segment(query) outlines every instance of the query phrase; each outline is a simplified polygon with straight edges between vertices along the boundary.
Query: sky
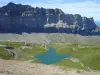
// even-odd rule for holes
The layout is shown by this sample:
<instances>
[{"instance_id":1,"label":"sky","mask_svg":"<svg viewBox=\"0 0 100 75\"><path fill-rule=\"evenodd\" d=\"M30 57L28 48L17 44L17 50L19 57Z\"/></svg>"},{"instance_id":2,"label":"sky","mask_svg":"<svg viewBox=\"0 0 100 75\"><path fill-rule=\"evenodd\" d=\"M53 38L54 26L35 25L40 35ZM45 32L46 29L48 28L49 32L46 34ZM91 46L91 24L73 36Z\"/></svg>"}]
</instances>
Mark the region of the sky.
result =
<instances>
[{"instance_id":1,"label":"sky","mask_svg":"<svg viewBox=\"0 0 100 75\"><path fill-rule=\"evenodd\" d=\"M17 3L26 4L30 5L34 7L38 7L51 8L57 8L62 9L67 15L67 13L70 14L81 14L83 16L90 17L94 17L95 22L96 21L100 21L100 0L0 0L0 6L6 5L7 3L12 2Z\"/></svg>"}]
</instances>

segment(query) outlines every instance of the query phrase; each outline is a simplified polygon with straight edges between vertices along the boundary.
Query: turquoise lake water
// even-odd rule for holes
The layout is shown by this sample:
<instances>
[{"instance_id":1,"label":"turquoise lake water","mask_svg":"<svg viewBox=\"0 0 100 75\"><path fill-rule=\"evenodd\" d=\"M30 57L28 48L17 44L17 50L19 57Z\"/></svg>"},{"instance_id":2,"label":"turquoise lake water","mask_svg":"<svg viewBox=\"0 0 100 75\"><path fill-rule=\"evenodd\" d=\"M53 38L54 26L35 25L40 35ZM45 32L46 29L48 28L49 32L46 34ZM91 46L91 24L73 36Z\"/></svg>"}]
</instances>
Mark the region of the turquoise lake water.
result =
<instances>
[{"instance_id":1,"label":"turquoise lake water","mask_svg":"<svg viewBox=\"0 0 100 75\"><path fill-rule=\"evenodd\" d=\"M71 56L71 54L65 55L61 55L57 54L54 48L49 48L48 52L35 56L35 58L39 59L41 63L46 64L53 64L62 60L66 58L72 57Z\"/></svg>"}]
</instances>

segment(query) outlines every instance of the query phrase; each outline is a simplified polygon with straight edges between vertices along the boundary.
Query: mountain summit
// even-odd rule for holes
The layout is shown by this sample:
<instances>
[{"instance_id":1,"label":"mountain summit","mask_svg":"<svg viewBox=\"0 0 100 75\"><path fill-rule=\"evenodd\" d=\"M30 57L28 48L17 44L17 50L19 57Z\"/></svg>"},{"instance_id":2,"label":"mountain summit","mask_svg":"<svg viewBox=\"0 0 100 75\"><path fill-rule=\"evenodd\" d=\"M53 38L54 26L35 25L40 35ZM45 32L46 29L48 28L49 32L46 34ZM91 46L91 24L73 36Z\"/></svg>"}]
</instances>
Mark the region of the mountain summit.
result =
<instances>
[{"instance_id":1,"label":"mountain summit","mask_svg":"<svg viewBox=\"0 0 100 75\"><path fill-rule=\"evenodd\" d=\"M96 30L97 26L95 23L93 18L82 17L80 14L65 14L62 10L57 8L55 9L49 9L41 8L37 7L35 8L29 5L16 4L12 2L8 3L7 5L0 8L0 32L3 33L14 33L31 32L41 32L52 33L57 32L62 33L60 32L69 33L83 33L92 32Z\"/></svg>"}]
</instances>

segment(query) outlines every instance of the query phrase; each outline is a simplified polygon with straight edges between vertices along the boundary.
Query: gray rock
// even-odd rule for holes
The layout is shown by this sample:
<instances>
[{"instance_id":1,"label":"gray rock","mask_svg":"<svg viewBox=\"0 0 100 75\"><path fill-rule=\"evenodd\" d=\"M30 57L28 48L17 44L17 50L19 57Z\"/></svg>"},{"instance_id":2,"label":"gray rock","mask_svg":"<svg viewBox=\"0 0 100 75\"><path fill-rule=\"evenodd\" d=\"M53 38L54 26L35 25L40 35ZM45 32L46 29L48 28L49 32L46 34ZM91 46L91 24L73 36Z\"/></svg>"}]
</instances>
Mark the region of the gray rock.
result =
<instances>
[{"instance_id":1,"label":"gray rock","mask_svg":"<svg viewBox=\"0 0 100 75\"><path fill-rule=\"evenodd\" d=\"M50 31L55 32L60 32L73 33L90 32L91 32L97 28L97 26L94 21L93 18L82 17L81 15L77 14L74 15L70 14L65 14L62 10L57 8L55 9L48 9L40 8L38 7L34 8L29 5L15 4L11 2L7 4L7 5L0 8L0 32L10 33L25 32L52 32ZM49 24L49 27L45 27L45 25L46 25ZM61 25L60 27L59 29L59 25Z\"/></svg>"}]
</instances>

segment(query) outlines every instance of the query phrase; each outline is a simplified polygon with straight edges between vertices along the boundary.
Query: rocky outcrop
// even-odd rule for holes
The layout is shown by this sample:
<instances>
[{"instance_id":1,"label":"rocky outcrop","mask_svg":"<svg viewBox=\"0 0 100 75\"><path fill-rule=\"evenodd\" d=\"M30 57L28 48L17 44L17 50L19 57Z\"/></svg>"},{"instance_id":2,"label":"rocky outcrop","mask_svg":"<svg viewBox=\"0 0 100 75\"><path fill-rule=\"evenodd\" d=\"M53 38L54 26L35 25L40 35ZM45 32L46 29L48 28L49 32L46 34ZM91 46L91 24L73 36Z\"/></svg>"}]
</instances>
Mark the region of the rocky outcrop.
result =
<instances>
[{"instance_id":1,"label":"rocky outcrop","mask_svg":"<svg viewBox=\"0 0 100 75\"><path fill-rule=\"evenodd\" d=\"M41 8L35 7L37 8L32 7L29 5L15 4L11 2L7 4L7 5L0 8L0 32L10 33L29 32L61 32L72 33L76 33L91 32L96 29L97 26L96 25L94 22L93 18L82 17L82 16L78 14L72 15L74 14L66 14L60 9L47 9Z\"/></svg>"}]
</instances>

